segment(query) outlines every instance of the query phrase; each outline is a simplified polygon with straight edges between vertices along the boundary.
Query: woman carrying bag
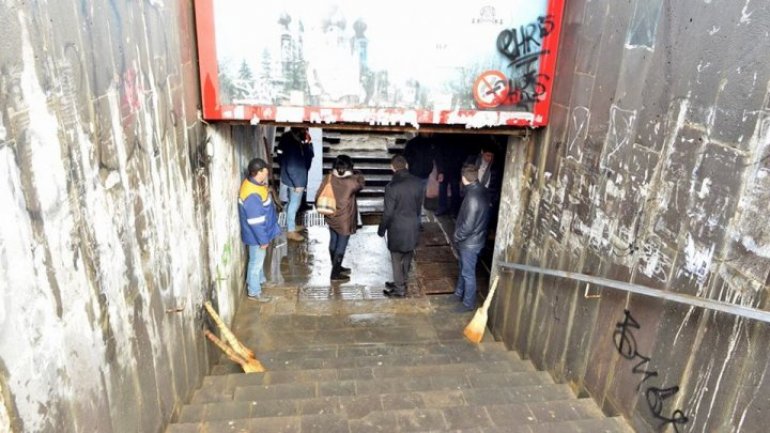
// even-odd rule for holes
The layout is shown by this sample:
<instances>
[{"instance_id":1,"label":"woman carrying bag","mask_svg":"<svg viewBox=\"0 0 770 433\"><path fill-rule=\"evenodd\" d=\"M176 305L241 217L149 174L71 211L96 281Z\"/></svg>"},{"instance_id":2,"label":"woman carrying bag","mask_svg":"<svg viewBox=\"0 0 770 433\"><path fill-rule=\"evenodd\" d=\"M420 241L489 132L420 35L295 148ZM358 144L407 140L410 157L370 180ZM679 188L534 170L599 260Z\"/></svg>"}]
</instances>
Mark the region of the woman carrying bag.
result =
<instances>
[{"instance_id":1,"label":"woman carrying bag","mask_svg":"<svg viewBox=\"0 0 770 433\"><path fill-rule=\"evenodd\" d=\"M330 174L326 176L323 183L319 189L316 198L316 206L319 213L323 214L330 231L330 239L329 250L332 266L331 281L342 281L349 280L350 269L342 266L345 252L349 238L356 231L358 214L356 198L357 193L363 189L365 183L364 176L358 171L353 171L353 160L348 155L339 155L335 160ZM330 189L326 186L330 184Z\"/></svg>"}]
</instances>

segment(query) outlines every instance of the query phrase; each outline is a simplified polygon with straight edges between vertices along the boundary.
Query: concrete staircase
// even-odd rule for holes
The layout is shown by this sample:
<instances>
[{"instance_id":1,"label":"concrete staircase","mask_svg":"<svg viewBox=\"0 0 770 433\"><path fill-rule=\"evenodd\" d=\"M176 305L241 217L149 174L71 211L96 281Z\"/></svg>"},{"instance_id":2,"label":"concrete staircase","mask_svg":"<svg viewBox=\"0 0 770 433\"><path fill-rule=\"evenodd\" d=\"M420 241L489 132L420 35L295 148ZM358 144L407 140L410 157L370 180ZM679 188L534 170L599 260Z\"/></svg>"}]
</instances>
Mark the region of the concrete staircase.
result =
<instances>
[{"instance_id":1,"label":"concrete staircase","mask_svg":"<svg viewBox=\"0 0 770 433\"><path fill-rule=\"evenodd\" d=\"M225 360L208 376L175 422L168 427L167 433L240 432L444 432L632 432L621 418L606 418L592 400L577 398L568 385L554 383L547 373L539 371L499 343L491 341L476 345L463 341L461 332L471 315L450 312L455 303L450 295L394 301L369 301L365 311L360 312L348 302L344 314L309 315L297 314L267 317L241 323L262 327L266 333L272 325L277 334L287 336L285 345L266 335L245 331L248 340L261 340L271 349L257 354L268 370L264 373L250 374L232 373L234 367ZM297 326L297 335L312 334L312 342L289 336L287 322ZM370 312L372 303L385 305L382 313ZM351 338L349 343L339 341L346 335L358 335L366 338ZM326 342L322 326L329 326Z\"/></svg>"}]
</instances>

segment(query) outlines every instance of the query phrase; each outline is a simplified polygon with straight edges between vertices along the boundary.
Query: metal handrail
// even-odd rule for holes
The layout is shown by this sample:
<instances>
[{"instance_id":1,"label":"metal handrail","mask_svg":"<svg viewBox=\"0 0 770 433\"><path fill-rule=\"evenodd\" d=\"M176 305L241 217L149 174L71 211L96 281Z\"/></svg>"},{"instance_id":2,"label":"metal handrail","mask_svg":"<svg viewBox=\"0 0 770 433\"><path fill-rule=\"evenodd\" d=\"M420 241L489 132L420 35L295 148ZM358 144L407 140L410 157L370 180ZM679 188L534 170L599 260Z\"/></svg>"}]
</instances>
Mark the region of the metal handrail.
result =
<instances>
[{"instance_id":1,"label":"metal handrail","mask_svg":"<svg viewBox=\"0 0 770 433\"><path fill-rule=\"evenodd\" d=\"M628 292L676 302L698 307L727 313L764 322L770 323L770 311L737 305L721 301L703 298L685 294L669 292L640 285L577 273L543 268L515 263L504 262L497 265L501 268L529 272L556 277L566 278Z\"/></svg>"}]
</instances>

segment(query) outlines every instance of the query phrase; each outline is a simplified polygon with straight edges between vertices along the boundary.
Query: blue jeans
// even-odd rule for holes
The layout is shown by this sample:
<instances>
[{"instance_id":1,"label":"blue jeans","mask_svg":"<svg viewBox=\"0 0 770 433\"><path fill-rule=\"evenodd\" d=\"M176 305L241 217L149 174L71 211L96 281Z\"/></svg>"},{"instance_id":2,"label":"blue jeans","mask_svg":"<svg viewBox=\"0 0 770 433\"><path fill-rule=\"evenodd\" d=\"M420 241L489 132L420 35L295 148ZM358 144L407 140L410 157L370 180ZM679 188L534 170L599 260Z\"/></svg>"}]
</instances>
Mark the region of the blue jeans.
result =
<instances>
[{"instance_id":1,"label":"blue jeans","mask_svg":"<svg viewBox=\"0 0 770 433\"><path fill-rule=\"evenodd\" d=\"M482 248L481 246L468 248L458 247L457 249L459 256L459 274L455 290L454 295L461 299L463 303L466 307L472 308L476 308L476 266L479 254Z\"/></svg>"},{"instance_id":2,"label":"blue jeans","mask_svg":"<svg viewBox=\"0 0 770 433\"><path fill-rule=\"evenodd\" d=\"M351 235L341 235L336 232L330 228L330 239L329 250L331 254L336 255L344 255L350 236Z\"/></svg>"},{"instance_id":3,"label":"blue jeans","mask_svg":"<svg viewBox=\"0 0 770 433\"><path fill-rule=\"evenodd\" d=\"M247 270L247 295L253 297L259 297L261 294L261 286L266 280L266 279L263 267L267 252L267 249L263 249L258 245L248 245L249 255Z\"/></svg>"},{"instance_id":4,"label":"blue jeans","mask_svg":"<svg viewBox=\"0 0 770 433\"><path fill-rule=\"evenodd\" d=\"M289 201L286 210L286 217L287 231L291 232L296 230L296 216L300 206L302 199L303 191L298 192L292 187L288 187L288 195Z\"/></svg>"},{"instance_id":5,"label":"blue jeans","mask_svg":"<svg viewBox=\"0 0 770 433\"><path fill-rule=\"evenodd\" d=\"M422 205L424 204L426 192L427 192L427 186L429 181L429 177L424 179L420 178L422 187L421 203L421 207L417 215L418 225L421 225Z\"/></svg>"}]
</instances>

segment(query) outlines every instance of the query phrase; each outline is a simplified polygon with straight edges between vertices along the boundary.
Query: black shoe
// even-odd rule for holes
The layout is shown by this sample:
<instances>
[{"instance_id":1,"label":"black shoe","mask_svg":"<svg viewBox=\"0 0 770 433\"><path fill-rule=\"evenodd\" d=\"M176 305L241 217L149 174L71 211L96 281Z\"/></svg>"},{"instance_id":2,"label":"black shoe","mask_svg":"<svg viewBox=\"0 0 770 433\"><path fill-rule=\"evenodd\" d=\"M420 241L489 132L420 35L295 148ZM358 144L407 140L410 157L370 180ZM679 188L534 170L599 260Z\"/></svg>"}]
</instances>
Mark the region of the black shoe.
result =
<instances>
[{"instance_id":1,"label":"black shoe","mask_svg":"<svg viewBox=\"0 0 770 433\"><path fill-rule=\"evenodd\" d=\"M392 293L396 291L397 289L397 285L393 282L389 281L385 283L386 287L385 291ZM404 285L404 293L408 293L408 285Z\"/></svg>"},{"instance_id":2,"label":"black shoe","mask_svg":"<svg viewBox=\"0 0 770 433\"><path fill-rule=\"evenodd\" d=\"M345 282L350 280L350 276L340 273L335 274L333 271L329 279L332 281L341 281Z\"/></svg>"},{"instance_id":3,"label":"black shoe","mask_svg":"<svg viewBox=\"0 0 770 433\"><path fill-rule=\"evenodd\" d=\"M342 261L344 258L344 254L341 255L340 263L339 268L340 266L340 272L347 274L351 274L351 269L343 266L341 265ZM333 250L329 250L330 258L333 266L334 264L334 259L335 255Z\"/></svg>"},{"instance_id":4,"label":"black shoe","mask_svg":"<svg viewBox=\"0 0 770 433\"><path fill-rule=\"evenodd\" d=\"M341 265L342 259L342 255L334 255L332 262L332 270L330 278L333 281L344 281L351 280L349 276L343 273Z\"/></svg>"},{"instance_id":5,"label":"black shoe","mask_svg":"<svg viewBox=\"0 0 770 433\"><path fill-rule=\"evenodd\" d=\"M383 290L383 294L387 297L392 298L403 298L406 296L405 293L401 293L397 292L394 290L389 290L385 289L387 290Z\"/></svg>"},{"instance_id":6,"label":"black shoe","mask_svg":"<svg viewBox=\"0 0 770 433\"><path fill-rule=\"evenodd\" d=\"M465 313L474 311L476 309L462 304L456 306L453 310L453 312L461 313Z\"/></svg>"},{"instance_id":7,"label":"black shoe","mask_svg":"<svg viewBox=\"0 0 770 433\"><path fill-rule=\"evenodd\" d=\"M344 261L345 254L343 253L344 254L340 254L339 265L341 272L344 273L350 274L352 269L342 266L342 262Z\"/></svg>"}]
</instances>

